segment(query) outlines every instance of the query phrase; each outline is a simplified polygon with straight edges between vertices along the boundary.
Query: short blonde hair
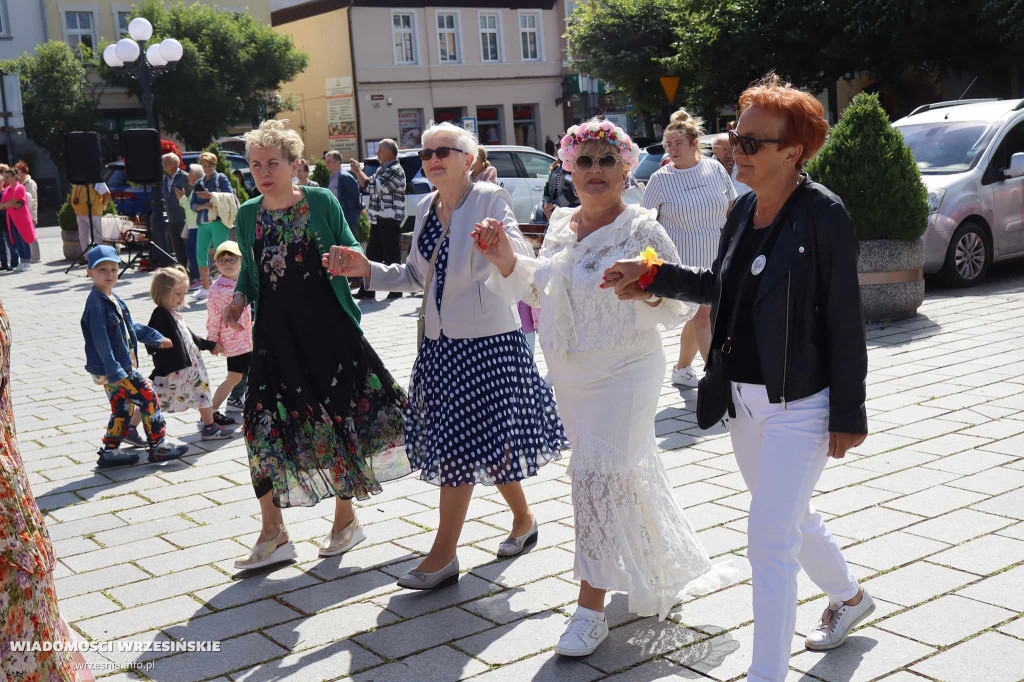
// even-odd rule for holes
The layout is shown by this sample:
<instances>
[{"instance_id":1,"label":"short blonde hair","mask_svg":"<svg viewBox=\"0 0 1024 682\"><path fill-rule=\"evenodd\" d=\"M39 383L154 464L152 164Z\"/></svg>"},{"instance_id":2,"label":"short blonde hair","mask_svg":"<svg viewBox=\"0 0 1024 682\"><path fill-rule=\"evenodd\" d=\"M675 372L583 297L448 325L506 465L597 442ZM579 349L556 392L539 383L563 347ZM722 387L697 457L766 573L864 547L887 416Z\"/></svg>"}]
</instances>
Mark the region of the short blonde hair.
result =
<instances>
[{"instance_id":1,"label":"short blonde hair","mask_svg":"<svg viewBox=\"0 0 1024 682\"><path fill-rule=\"evenodd\" d=\"M459 147L466 155L475 159L479 145L476 136L472 133L465 129L448 122L444 122L436 123L432 120L423 132L421 136L421 143L425 148L429 140L435 133L444 132L451 134L456 138Z\"/></svg>"},{"instance_id":2,"label":"short blonde hair","mask_svg":"<svg viewBox=\"0 0 1024 682\"><path fill-rule=\"evenodd\" d=\"M274 148L280 150L289 163L295 162L302 157L304 150L304 144L298 132L286 127L287 119L279 120L264 120L258 128L248 132L244 135L245 143L245 155L248 160L253 148Z\"/></svg>"},{"instance_id":3,"label":"short blonde hair","mask_svg":"<svg viewBox=\"0 0 1024 682\"><path fill-rule=\"evenodd\" d=\"M205 151L199 155L199 162L201 163L205 162L214 164L216 166L218 159L217 155L211 152Z\"/></svg>"},{"instance_id":4,"label":"short blonde hair","mask_svg":"<svg viewBox=\"0 0 1024 682\"><path fill-rule=\"evenodd\" d=\"M183 283L187 286L189 282L188 272L180 265L158 268L153 274L150 291L153 302L158 306L170 308L170 298L177 286Z\"/></svg>"}]
</instances>

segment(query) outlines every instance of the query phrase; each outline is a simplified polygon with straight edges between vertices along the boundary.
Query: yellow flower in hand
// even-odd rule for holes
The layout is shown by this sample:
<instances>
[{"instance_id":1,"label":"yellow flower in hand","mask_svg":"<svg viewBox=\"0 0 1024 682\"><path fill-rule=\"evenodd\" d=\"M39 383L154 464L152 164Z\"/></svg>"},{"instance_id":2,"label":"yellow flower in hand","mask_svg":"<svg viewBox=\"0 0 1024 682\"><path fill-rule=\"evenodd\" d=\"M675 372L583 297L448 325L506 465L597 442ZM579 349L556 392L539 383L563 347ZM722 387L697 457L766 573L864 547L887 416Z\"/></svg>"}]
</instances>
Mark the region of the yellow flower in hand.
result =
<instances>
[{"instance_id":1,"label":"yellow flower in hand","mask_svg":"<svg viewBox=\"0 0 1024 682\"><path fill-rule=\"evenodd\" d=\"M652 247L647 247L640 253L640 258L648 269L654 266L658 266L662 265L664 261L658 257L656 250Z\"/></svg>"}]
</instances>

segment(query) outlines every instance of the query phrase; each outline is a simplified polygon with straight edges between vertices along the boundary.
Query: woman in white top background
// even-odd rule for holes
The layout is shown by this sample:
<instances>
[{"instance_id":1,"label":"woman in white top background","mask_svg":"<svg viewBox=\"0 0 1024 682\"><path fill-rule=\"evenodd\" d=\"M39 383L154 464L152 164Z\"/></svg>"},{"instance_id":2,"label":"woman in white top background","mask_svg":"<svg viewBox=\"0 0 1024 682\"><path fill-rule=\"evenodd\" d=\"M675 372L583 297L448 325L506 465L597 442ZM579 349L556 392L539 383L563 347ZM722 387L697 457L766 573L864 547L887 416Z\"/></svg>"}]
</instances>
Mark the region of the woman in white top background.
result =
<instances>
[{"instance_id":1,"label":"woman in white top background","mask_svg":"<svg viewBox=\"0 0 1024 682\"><path fill-rule=\"evenodd\" d=\"M682 108L672 115L663 135L663 143L671 161L653 174L644 192L644 208L657 210L657 218L675 244L683 265L708 268L716 257L721 231L736 194L730 177L722 165L715 160L702 157L699 147L699 138L704 132L701 119L691 116ZM679 357L672 374L672 384L694 387L699 378L691 366L698 350L706 361L711 341L710 307L701 305L695 316L685 324L681 336Z\"/></svg>"}]
</instances>

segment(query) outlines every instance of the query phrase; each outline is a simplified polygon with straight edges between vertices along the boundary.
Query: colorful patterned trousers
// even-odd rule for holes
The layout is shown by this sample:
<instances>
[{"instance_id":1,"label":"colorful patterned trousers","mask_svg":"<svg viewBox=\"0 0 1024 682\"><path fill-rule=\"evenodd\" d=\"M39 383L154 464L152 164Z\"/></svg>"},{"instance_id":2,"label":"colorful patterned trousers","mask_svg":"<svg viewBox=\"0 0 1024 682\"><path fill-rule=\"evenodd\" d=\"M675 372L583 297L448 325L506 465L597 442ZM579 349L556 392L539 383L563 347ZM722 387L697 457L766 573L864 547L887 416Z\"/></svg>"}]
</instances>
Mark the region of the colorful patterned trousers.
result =
<instances>
[{"instance_id":1,"label":"colorful patterned trousers","mask_svg":"<svg viewBox=\"0 0 1024 682\"><path fill-rule=\"evenodd\" d=\"M117 384L105 384L104 388L111 406L111 415L103 442L103 447L109 451L118 448L127 432L136 405L142 411L142 423L150 445L154 446L165 438L165 421L160 410L159 400L151 384L137 369L133 369L130 375Z\"/></svg>"}]
</instances>

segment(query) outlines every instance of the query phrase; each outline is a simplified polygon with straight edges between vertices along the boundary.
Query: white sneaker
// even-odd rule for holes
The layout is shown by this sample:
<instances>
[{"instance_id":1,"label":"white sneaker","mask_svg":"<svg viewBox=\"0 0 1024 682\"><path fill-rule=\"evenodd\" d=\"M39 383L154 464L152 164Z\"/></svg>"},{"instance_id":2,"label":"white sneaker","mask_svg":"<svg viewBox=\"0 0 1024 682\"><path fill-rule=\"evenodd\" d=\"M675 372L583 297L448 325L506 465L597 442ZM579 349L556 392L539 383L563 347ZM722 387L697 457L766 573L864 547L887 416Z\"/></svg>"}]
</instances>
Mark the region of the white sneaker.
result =
<instances>
[{"instance_id":1,"label":"white sneaker","mask_svg":"<svg viewBox=\"0 0 1024 682\"><path fill-rule=\"evenodd\" d=\"M554 649L555 653L563 656L576 657L586 656L592 653L608 638L608 627L607 620L603 618L599 619L591 615L592 611L578 607L576 614L566 621L568 626ZM580 613L587 611L591 613Z\"/></svg>"},{"instance_id":2,"label":"white sneaker","mask_svg":"<svg viewBox=\"0 0 1024 682\"><path fill-rule=\"evenodd\" d=\"M27 271L31 266L27 263L23 261L15 268L15 272L22 272Z\"/></svg>"},{"instance_id":3,"label":"white sneaker","mask_svg":"<svg viewBox=\"0 0 1024 682\"><path fill-rule=\"evenodd\" d=\"M691 387L698 387L699 378L694 370L689 366L673 369L671 381L673 385Z\"/></svg>"},{"instance_id":4,"label":"white sneaker","mask_svg":"<svg viewBox=\"0 0 1024 682\"><path fill-rule=\"evenodd\" d=\"M843 644L852 629L865 620L875 611L875 605L869 594L865 590L861 600L856 606L849 606L842 603L830 603L822 615L819 625L805 638L805 645L807 649L818 651L833 649Z\"/></svg>"},{"instance_id":5,"label":"white sneaker","mask_svg":"<svg viewBox=\"0 0 1024 682\"><path fill-rule=\"evenodd\" d=\"M192 295L192 301L200 301L208 299L209 291L203 288L198 288Z\"/></svg>"}]
</instances>

